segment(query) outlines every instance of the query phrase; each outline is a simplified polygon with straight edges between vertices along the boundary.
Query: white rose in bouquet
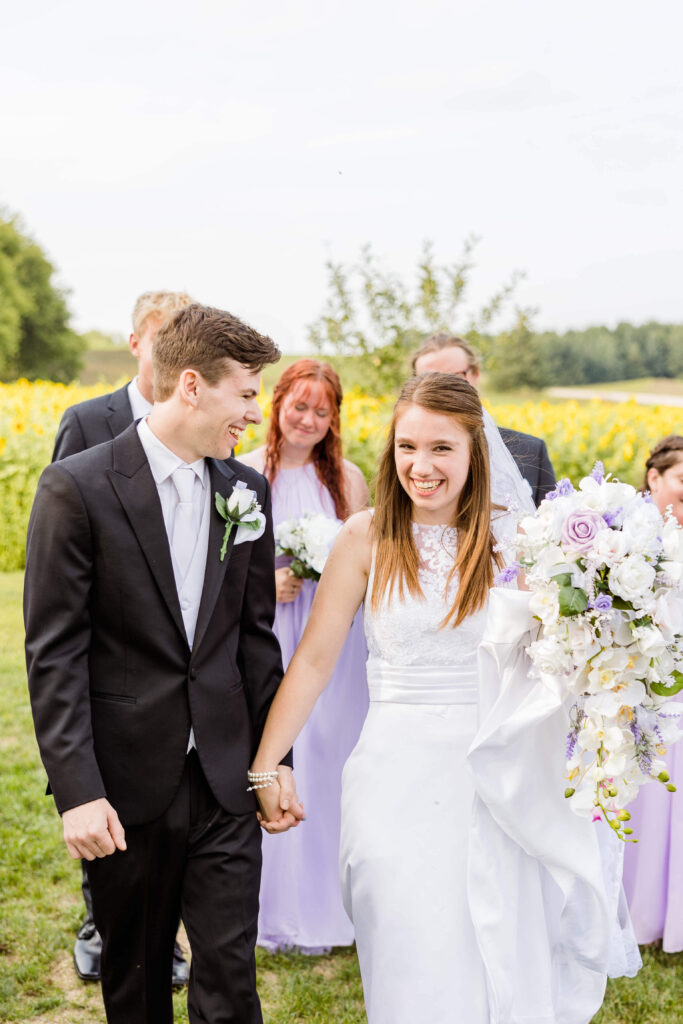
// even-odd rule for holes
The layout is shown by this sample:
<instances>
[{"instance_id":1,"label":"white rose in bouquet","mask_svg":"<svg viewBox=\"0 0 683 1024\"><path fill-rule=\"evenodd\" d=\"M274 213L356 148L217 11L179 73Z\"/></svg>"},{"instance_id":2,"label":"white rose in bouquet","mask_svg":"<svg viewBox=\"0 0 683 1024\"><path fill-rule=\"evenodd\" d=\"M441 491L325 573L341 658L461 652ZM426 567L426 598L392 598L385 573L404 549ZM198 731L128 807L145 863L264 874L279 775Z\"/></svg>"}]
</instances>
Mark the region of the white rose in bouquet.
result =
<instances>
[{"instance_id":1,"label":"white rose in bouquet","mask_svg":"<svg viewBox=\"0 0 683 1024\"><path fill-rule=\"evenodd\" d=\"M661 532L661 540L663 553L666 561L674 561L683 563L683 532L673 516L670 516L665 519L663 528Z\"/></svg>"},{"instance_id":2,"label":"white rose in bouquet","mask_svg":"<svg viewBox=\"0 0 683 1024\"><path fill-rule=\"evenodd\" d=\"M618 564L609 571L609 585L612 592L626 601L633 603L635 607L641 607L646 597L650 597L655 578L655 568L639 554L628 555Z\"/></svg>"},{"instance_id":3,"label":"white rose in bouquet","mask_svg":"<svg viewBox=\"0 0 683 1024\"><path fill-rule=\"evenodd\" d=\"M535 617L539 618L545 626L558 621L560 612L558 595L560 590L556 583L552 582L537 589L532 593L529 604L531 612Z\"/></svg>"}]
</instances>

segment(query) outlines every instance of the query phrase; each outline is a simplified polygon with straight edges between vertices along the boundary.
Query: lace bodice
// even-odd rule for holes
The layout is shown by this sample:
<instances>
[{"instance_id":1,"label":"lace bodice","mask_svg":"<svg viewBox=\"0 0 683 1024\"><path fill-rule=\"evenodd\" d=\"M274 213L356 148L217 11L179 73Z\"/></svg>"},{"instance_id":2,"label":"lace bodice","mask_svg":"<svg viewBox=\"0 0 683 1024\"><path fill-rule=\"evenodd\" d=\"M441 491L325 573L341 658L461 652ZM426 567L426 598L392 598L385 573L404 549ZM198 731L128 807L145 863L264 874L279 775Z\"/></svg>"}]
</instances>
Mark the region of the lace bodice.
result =
<instances>
[{"instance_id":1,"label":"lace bodice","mask_svg":"<svg viewBox=\"0 0 683 1024\"><path fill-rule=\"evenodd\" d=\"M374 560L370 576L364 612L365 631L370 658L375 658L397 667L413 665L469 665L474 663L486 620L486 608L468 618L455 629L450 626L439 628L457 593L458 577L454 576L446 592L446 583L453 564L457 541L457 532L453 527L431 526L413 523L413 534L420 558L418 578L424 597L413 597L406 593L401 600L395 588L390 601L384 600L380 609L374 614L369 606L374 572Z\"/></svg>"}]
</instances>

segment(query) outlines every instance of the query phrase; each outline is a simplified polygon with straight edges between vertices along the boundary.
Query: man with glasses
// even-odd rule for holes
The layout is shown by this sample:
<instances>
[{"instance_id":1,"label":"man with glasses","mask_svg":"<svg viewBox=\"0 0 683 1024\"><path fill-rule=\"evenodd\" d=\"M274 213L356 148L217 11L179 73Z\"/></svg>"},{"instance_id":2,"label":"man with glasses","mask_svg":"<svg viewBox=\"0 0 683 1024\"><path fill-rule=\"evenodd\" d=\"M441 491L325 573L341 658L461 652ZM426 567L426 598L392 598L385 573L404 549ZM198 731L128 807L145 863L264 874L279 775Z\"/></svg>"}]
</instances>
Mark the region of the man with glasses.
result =
<instances>
[{"instance_id":1,"label":"man with glasses","mask_svg":"<svg viewBox=\"0 0 683 1024\"><path fill-rule=\"evenodd\" d=\"M418 374L430 372L452 373L462 377L477 389L480 372L480 357L464 339L441 331L431 336L424 341L413 358L413 373ZM502 439L515 461L521 473L530 484L534 501L537 506L555 485L555 476L545 442L538 437L499 426Z\"/></svg>"}]
</instances>

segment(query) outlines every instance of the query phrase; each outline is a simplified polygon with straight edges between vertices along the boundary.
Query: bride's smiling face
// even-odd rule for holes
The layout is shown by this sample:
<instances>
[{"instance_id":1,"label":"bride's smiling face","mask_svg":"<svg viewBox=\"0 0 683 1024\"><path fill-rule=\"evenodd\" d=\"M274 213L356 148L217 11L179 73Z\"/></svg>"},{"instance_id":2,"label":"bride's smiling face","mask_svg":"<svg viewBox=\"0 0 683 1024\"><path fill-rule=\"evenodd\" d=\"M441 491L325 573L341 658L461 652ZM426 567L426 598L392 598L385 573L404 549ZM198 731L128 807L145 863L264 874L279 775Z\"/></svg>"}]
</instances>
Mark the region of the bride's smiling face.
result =
<instances>
[{"instance_id":1,"label":"bride's smiling face","mask_svg":"<svg viewBox=\"0 0 683 1024\"><path fill-rule=\"evenodd\" d=\"M426 524L446 524L454 521L459 499L468 477L470 465L470 445L468 431L461 426L455 417L429 410L412 403L399 413L395 427L394 458L399 481L413 503L413 521Z\"/></svg>"}]
</instances>

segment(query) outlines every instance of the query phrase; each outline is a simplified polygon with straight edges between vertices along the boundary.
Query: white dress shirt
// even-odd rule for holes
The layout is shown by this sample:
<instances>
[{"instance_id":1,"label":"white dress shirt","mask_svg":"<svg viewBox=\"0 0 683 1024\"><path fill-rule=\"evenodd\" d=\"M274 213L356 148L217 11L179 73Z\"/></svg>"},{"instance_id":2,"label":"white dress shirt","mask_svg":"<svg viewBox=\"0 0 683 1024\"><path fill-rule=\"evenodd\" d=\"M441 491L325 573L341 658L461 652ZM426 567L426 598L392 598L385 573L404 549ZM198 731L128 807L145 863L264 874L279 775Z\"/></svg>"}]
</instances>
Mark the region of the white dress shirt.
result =
<instances>
[{"instance_id":1,"label":"white dress shirt","mask_svg":"<svg viewBox=\"0 0 683 1024\"><path fill-rule=\"evenodd\" d=\"M138 420L146 416L152 410L153 406L142 394L138 385L138 377L136 376L128 385L127 391L132 411L134 421Z\"/></svg>"},{"instance_id":2,"label":"white dress shirt","mask_svg":"<svg viewBox=\"0 0 683 1024\"><path fill-rule=\"evenodd\" d=\"M145 417L137 425L138 434L149 463L158 492L172 560L174 574L188 645L192 649L203 588L207 555L210 518L210 479L207 465L203 458L188 464L164 445L153 433ZM173 550L173 531L175 510L179 503L179 495L172 478L173 471L181 467L192 469L195 474L193 501L193 536L186 537L185 541L193 549L188 567L183 575ZM188 750L194 746L194 735L191 729Z\"/></svg>"}]
</instances>

